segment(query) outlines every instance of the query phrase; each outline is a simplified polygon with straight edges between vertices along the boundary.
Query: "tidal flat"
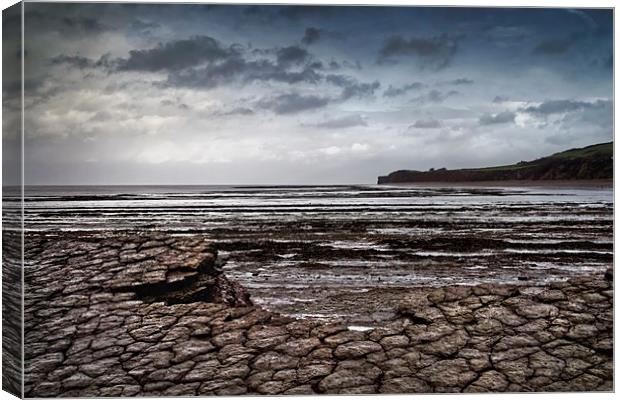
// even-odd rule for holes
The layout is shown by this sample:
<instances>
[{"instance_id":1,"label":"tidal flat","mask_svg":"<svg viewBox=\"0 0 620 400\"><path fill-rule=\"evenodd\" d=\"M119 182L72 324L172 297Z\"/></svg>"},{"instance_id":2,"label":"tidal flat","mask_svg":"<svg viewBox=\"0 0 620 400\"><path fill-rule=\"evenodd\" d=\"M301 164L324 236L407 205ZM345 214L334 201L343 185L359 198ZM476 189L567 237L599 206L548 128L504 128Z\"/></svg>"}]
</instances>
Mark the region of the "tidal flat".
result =
<instances>
[{"instance_id":1,"label":"tidal flat","mask_svg":"<svg viewBox=\"0 0 620 400\"><path fill-rule=\"evenodd\" d=\"M609 189L578 188L392 187L352 186L206 187L81 187L29 188L25 199L26 235L25 303L26 331L26 396L91 396L223 394L376 393L420 392L612 390L613 192Z\"/></svg>"}]
</instances>

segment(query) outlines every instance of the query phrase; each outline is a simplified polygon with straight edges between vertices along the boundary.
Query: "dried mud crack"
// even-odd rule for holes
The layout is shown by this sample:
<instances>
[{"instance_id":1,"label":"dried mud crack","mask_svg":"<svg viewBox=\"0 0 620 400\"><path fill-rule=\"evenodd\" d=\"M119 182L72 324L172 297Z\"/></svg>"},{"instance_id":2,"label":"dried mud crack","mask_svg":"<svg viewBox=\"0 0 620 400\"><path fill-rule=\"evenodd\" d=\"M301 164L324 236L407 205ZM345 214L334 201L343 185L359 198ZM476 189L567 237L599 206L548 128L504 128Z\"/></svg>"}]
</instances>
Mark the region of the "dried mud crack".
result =
<instances>
[{"instance_id":1,"label":"dried mud crack","mask_svg":"<svg viewBox=\"0 0 620 400\"><path fill-rule=\"evenodd\" d=\"M30 235L26 252L25 345L26 397L137 396L347 393L407 393L501 391L609 391L613 389L613 285L611 272L533 287L506 285L450 286L406 291L392 319L367 331L350 330L346 324L289 318L252 305L246 291L220 273L222 265L212 244L199 237L147 236L135 235L110 238L82 235L57 238Z\"/></svg>"}]
</instances>

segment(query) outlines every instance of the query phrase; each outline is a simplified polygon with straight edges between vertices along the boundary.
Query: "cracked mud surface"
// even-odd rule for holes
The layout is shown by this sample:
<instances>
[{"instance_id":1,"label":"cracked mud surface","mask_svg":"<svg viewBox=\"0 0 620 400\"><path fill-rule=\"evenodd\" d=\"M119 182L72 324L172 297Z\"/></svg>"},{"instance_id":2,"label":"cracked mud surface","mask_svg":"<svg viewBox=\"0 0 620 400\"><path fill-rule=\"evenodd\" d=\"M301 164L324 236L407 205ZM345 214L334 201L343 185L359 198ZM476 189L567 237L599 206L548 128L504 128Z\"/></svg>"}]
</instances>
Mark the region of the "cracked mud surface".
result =
<instances>
[{"instance_id":1,"label":"cracked mud surface","mask_svg":"<svg viewBox=\"0 0 620 400\"><path fill-rule=\"evenodd\" d=\"M134 235L109 238L85 235L51 237L29 233L26 250L25 291L26 397L77 396L296 394L325 393L407 393L500 391L609 391L613 389L613 285L611 272L537 287L492 284L418 289L400 292L401 300L393 318L367 331L350 330L348 325L285 317L253 305L244 289L221 274L222 266L211 243L200 237L177 237L161 235Z\"/></svg>"}]
</instances>

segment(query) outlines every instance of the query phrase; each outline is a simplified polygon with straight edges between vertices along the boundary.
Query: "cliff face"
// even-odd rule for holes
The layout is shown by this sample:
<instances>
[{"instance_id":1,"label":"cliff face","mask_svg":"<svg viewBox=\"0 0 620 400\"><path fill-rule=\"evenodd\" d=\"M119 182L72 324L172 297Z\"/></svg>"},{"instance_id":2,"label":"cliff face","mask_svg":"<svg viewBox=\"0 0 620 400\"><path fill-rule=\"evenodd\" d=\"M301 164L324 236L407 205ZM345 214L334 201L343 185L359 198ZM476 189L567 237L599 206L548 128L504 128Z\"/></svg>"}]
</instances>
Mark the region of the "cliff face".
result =
<instances>
[{"instance_id":1,"label":"cliff face","mask_svg":"<svg viewBox=\"0 0 620 400\"><path fill-rule=\"evenodd\" d=\"M416 182L449 182L523 180L568 180L609 179L613 178L613 143L605 143L578 149L574 149L559 153L533 161L504 166L487 168L450 170L444 169L425 171L400 170L378 178L378 184Z\"/></svg>"}]
</instances>

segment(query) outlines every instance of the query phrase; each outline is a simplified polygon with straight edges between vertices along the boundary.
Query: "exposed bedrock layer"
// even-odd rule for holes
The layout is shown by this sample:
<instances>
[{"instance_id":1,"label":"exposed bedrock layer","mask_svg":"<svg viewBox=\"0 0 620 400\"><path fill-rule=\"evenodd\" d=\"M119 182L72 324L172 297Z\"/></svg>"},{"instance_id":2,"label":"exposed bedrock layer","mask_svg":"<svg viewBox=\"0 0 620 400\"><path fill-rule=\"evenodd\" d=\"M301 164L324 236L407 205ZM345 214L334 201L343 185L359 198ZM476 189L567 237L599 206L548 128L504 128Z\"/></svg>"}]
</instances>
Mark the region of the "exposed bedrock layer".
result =
<instances>
[{"instance_id":1,"label":"exposed bedrock layer","mask_svg":"<svg viewBox=\"0 0 620 400\"><path fill-rule=\"evenodd\" d=\"M499 391L567 391L612 390L613 369L612 308L612 274L579 278L545 287L521 287L505 285L458 286L418 290L403 300L394 319L369 331L352 331L344 324L287 318L252 305L246 292L221 274L216 253L207 241L197 238L135 235L111 238L28 237L25 304L26 396L44 397L61 396L202 395L348 393L402 393Z\"/></svg>"}]
</instances>

